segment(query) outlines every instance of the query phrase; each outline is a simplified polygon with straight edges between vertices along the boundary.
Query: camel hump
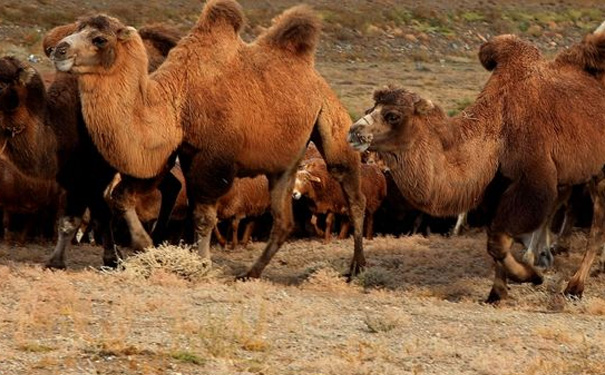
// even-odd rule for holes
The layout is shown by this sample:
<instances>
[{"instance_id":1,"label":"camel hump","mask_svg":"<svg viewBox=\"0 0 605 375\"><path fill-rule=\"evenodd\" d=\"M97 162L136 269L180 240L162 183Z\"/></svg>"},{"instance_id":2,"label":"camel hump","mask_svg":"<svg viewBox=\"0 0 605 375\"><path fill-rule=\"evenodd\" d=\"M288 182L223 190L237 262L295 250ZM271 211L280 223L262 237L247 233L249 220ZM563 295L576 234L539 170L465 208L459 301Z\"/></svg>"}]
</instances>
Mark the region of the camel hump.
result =
<instances>
[{"instance_id":1,"label":"camel hump","mask_svg":"<svg viewBox=\"0 0 605 375\"><path fill-rule=\"evenodd\" d=\"M179 30L171 26L163 24L152 24L141 27L138 31L142 39L151 42L154 47L164 56L167 56L168 52L178 43L182 36Z\"/></svg>"},{"instance_id":2,"label":"camel hump","mask_svg":"<svg viewBox=\"0 0 605 375\"><path fill-rule=\"evenodd\" d=\"M300 5L289 9L274 19L272 25L263 36L261 36L259 42L264 42L276 47L286 50L298 55L313 54L318 43L321 27L321 23L317 15L313 12L311 8L305 5Z\"/></svg>"},{"instance_id":3,"label":"camel hump","mask_svg":"<svg viewBox=\"0 0 605 375\"><path fill-rule=\"evenodd\" d=\"M198 26L207 30L219 25L224 24L230 25L236 33L239 33L245 22L243 11L241 5L234 0L209 0L206 4L198 21Z\"/></svg>"},{"instance_id":4,"label":"camel hump","mask_svg":"<svg viewBox=\"0 0 605 375\"><path fill-rule=\"evenodd\" d=\"M586 68L596 71L601 72L605 70L605 32L598 32L600 33L589 34L585 37L583 42L584 48L585 60Z\"/></svg>"},{"instance_id":5,"label":"camel hump","mask_svg":"<svg viewBox=\"0 0 605 375\"><path fill-rule=\"evenodd\" d=\"M508 34L494 37L480 47L479 55L479 59L484 68L489 71L493 70L498 66L507 65L507 64L524 66L529 65L541 59L541 53L536 47L529 43L520 39L514 35Z\"/></svg>"}]
</instances>

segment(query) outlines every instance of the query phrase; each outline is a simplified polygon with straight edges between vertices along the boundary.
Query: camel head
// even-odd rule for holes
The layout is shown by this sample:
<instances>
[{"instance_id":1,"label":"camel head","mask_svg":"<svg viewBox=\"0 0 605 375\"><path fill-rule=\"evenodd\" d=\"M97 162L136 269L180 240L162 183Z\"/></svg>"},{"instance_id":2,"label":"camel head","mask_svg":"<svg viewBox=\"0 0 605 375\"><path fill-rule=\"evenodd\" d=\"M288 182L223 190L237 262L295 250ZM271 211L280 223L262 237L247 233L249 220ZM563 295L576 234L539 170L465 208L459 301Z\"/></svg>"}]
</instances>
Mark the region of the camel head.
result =
<instances>
[{"instance_id":1,"label":"camel head","mask_svg":"<svg viewBox=\"0 0 605 375\"><path fill-rule=\"evenodd\" d=\"M56 68L60 71L68 71L79 74L91 73L96 74L105 74L110 73L121 51L127 52L132 47L127 44L136 39L142 44L140 37L134 28L123 25L119 20L105 15L98 15L78 21L74 32L60 40L50 54Z\"/></svg>"},{"instance_id":2,"label":"camel head","mask_svg":"<svg viewBox=\"0 0 605 375\"><path fill-rule=\"evenodd\" d=\"M357 150L363 152L367 150L385 152L398 150L406 147L416 134L421 123L416 120L421 120L435 108L431 101L423 99L416 94L401 88L390 86L385 89L376 91L374 95L375 106L366 111L366 115L353 124L347 137L350 145Z\"/></svg>"},{"instance_id":3,"label":"camel head","mask_svg":"<svg viewBox=\"0 0 605 375\"><path fill-rule=\"evenodd\" d=\"M298 200L305 196L314 196L314 184L322 184L322 179L314 172L322 167L323 160L318 158L312 158L314 159L309 159L302 164L299 168L296 175L295 183L292 195L293 199Z\"/></svg>"},{"instance_id":4,"label":"camel head","mask_svg":"<svg viewBox=\"0 0 605 375\"><path fill-rule=\"evenodd\" d=\"M57 45L64 38L77 31L78 25L76 22L65 25L57 26L46 33L43 40L43 50L47 57L51 57L51 55Z\"/></svg>"},{"instance_id":5,"label":"camel head","mask_svg":"<svg viewBox=\"0 0 605 375\"><path fill-rule=\"evenodd\" d=\"M44 85L39 74L30 66L13 57L4 57L0 59L0 127L4 132L8 132L13 136L22 130L24 125L21 121L13 121L19 118L18 111L22 106L26 106L28 110L35 113L40 110L43 106Z\"/></svg>"}]
</instances>

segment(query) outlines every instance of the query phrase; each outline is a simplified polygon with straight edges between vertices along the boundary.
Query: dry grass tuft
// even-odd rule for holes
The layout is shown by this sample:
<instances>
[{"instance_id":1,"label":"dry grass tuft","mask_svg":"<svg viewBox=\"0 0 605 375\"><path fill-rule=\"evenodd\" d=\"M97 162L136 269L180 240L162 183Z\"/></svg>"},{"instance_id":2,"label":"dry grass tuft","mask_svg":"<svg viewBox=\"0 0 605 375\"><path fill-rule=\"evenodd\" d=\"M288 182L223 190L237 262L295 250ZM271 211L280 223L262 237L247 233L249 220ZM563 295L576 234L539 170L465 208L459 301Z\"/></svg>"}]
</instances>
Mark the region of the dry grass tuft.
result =
<instances>
[{"instance_id":1,"label":"dry grass tuft","mask_svg":"<svg viewBox=\"0 0 605 375\"><path fill-rule=\"evenodd\" d=\"M303 287L306 289L330 292L347 292L350 288L345 279L340 273L332 268L319 268L315 273L311 274L308 279L304 282Z\"/></svg>"},{"instance_id":2,"label":"dry grass tuft","mask_svg":"<svg viewBox=\"0 0 605 375\"><path fill-rule=\"evenodd\" d=\"M367 289L372 288L394 288L397 284L396 278L391 271L384 267L379 266L375 266L366 269L360 274L355 278L355 283Z\"/></svg>"},{"instance_id":3,"label":"dry grass tuft","mask_svg":"<svg viewBox=\"0 0 605 375\"><path fill-rule=\"evenodd\" d=\"M118 269L126 275L135 278L149 279L156 271L160 271L164 273L171 273L189 281L196 281L207 275L211 268L211 260L203 259L193 252L189 246L183 246L167 245L163 244L155 248L151 248L144 252L128 258L120 262Z\"/></svg>"}]
</instances>

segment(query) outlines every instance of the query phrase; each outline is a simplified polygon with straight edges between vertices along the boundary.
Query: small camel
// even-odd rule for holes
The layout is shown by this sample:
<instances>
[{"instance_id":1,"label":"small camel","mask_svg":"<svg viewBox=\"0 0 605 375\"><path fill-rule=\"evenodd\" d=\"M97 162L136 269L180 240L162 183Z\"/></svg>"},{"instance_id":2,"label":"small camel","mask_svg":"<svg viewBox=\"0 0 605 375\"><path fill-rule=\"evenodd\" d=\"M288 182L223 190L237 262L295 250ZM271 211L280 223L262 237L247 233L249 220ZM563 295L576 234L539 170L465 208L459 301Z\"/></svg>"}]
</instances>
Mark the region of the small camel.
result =
<instances>
[{"instance_id":1,"label":"small camel","mask_svg":"<svg viewBox=\"0 0 605 375\"><path fill-rule=\"evenodd\" d=\"M121 172L141 178L151 178L159 174L170 156L180 147L179 156L185 174L196 234L196 249L202 257L209 258L211 233L216 223L216 202L231 186L235 177L248 177L267 174L271 191L273 225L270 237L263 253L242 278L257 278L285 240L293 227L291 192L297 167L304 154L308 141L312 140L327 162L331 173L341 182L349 203L355 230L353 259L350 272L357 273L365 264L362 243L363 214L365 202L360 190L360 156L347 145L346 136L350 123L349 115L314 66L314 54L319 37L320 23L318 17L306 7L298 6L284 12L265 33L251 43L244 42L239 35L245 20L239 3L232 0L211 0L206 3L198 20L187 36L180 41L157 71L149 76L147 69L148 57L139 34L116 19L101 14L81 20L77 30L58 44L52 55L57 70L73 72L78 79L84 118L95 145L106 159Z\"/></svg>"},{"instance_id":2,"label":"small camel","mask_svg":"<svg viewBox=\"0 0 605 375\"><path fill-rule=\"evenodd\" d=\"M570 281L566 290L567 295L581 296L584 288L585 279L598 247L603 241L602 227L605 222L605 182L600 179L605 159L605 87L589 74L570 64L546 61L536 47L512 35L502 35L494 38L481 47L479 55L482 65L493 73L474 104L454 118L448 118L441 108L413 93L401 88L391 87L374 93L375 104L368 114L354 124L349 133L349 142L356 149L377 151L390 168L400 191L419 209L435 215L455 215L475 207L482 201L492 207L488 235L487 250L496 263L496 277L487 301L495 303L508 295L507 281L542 283L543 277L531 265L519 263L509 251L514 237L537 230L554 207L558 185L571 185L589 182L595 205L595 214L586 256L579 270Z\"/></svg>"}]
</instances>

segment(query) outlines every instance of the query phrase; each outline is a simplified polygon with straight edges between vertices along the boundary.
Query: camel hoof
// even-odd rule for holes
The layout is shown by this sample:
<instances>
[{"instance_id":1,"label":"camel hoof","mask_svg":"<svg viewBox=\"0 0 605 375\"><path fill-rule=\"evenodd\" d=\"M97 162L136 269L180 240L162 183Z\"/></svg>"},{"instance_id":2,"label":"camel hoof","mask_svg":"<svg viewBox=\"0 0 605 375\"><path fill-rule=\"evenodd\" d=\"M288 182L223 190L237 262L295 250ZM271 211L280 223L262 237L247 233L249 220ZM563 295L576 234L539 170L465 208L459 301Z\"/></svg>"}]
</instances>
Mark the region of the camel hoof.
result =
<instances>
[{"instance_id":1,"label":"camel hoof","mask_svg":"<svg viewBox=\"0 0 605 375\"><path fill-rule=\"evenodd\" d=\"M49 261L44 265L44 269L53 270L64 270L66 269L66 265L63 263L55 263L51 261Z\"/></svg>"},{"instance_id":2,"label":"camel hoof","mask_svg":"<svg viewBox=\"0 0 605 375\"><path fill-rule=\"evenodd\" d=\"M579 284L575 284L569 283L564 292L564 295L568 297L577 299L581 299L583 294L584 286Z\"/></svg>"},{"instance_id":3,"label":"camel hoof","mask_svg":"<svg viewBox=\"0 0 605 375\"><path fill-rule=\"evenodd\" d=\"M485 302L485 303L495 305L499 304L501 300L507 298L508 294L508 290L506 288L493 286L491 290Z\"/></svg>"},{"instance_id":4,"label":"camel hoof","mask_svg":"<svg viewBox=\"0 0 605 375\"><path fill-rule=\"evenodd\" d=\"M260 276L260 274L257 274L251 271L249 271L240 275L236 276L236 280L239 281L250 281L254 279L258 279Z\"/></svg>"},{"instance_id":5,"label":"camel hoof","mask_svg":"<svg viewBox=\"0 0 605 375\"><path fill-rule=\"evenodd\" d=\"M104 258L103 261L103 266L107 268L116 269L118 265L118 260L115 258Z\"/></svg>"}]
</instances>

